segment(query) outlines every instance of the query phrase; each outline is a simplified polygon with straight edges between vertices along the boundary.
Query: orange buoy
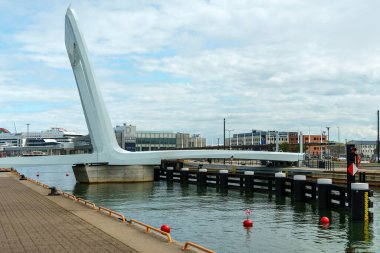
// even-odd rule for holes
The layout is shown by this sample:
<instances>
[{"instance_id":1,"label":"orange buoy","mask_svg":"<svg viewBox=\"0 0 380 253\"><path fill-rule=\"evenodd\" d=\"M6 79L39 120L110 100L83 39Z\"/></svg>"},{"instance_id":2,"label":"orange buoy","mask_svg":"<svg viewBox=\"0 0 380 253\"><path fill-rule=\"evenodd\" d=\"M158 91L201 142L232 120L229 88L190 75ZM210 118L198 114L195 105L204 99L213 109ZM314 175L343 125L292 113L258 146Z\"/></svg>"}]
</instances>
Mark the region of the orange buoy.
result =
<instances>
[{"instance_id":1,"label":"orange buoy","mask_svg":"<svg viewBox=\"0 0 380 253\"><path fill-rule=\"evenodd\" d=\"M253 222L251 220L247 219L243 222L243 226L246 228L251 227L253 226Z\"/></svg>"},{"instance_id":2,"label":"orange buoy","mask_svg":"<svg viewBox=\"0 0 380 253\"><path fill-rule=\"evenodd\" d=\"M330 223L330 221L328 217L322 216L324 217L321 217L320 221L322 224L326 224Z\"/></svg>"},{"instance_id":3,"label":"orange buoy","mask_svg":"<svg viewBox=\"0 0 380 253\"><path fill-rule=\"evenodd\" d=\"M170 229L169 225L165 224L161 226L161 231L163 231L167 233L170 233Z\"/></svg>"}]
</instances>

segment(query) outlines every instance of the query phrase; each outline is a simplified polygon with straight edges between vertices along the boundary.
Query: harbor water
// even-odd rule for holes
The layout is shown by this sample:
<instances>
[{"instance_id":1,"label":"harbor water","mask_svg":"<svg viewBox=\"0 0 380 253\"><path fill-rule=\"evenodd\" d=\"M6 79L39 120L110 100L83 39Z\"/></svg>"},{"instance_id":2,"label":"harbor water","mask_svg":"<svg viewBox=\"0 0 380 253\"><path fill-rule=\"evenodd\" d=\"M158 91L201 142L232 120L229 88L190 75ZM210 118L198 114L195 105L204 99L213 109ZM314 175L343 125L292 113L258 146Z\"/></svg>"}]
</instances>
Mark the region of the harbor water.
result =
<instances>
[{"instance_id":1,"label":"harbor water","mask_svg":"<svg viewBox=\"0 0 380 253\"><path fill-rule=\"evenodd\" d=\"M374 189L374 195L372 199L374 203L374 221L369 223L359 222L350 222L348 214L344 211L329 211L321 213L315 203L294 203L290 197L278 198L274 195L263 193L247 194L238 190L222 191L213 187L198 189L196 185L182 186L178 183L169 184L164 181L156 182L124 184L76 184L72 170L70 166L53 166L51 167L30 167L16 168L19 172L46 184L83 198L93 201L96 205L106 207L122 213L128 218L134 218L156 227L167 224L171 227L171 234L174 239L182 242L191 241L219 252L380 252L380 189ZM250 218L253 222L253 226L250 230L243 227L243 222L246 218L245 213L246 208L251 210ZM319 220L321 216L329 216L332 223L327 227L320 225Z\"/></svg>"}]
</instances>

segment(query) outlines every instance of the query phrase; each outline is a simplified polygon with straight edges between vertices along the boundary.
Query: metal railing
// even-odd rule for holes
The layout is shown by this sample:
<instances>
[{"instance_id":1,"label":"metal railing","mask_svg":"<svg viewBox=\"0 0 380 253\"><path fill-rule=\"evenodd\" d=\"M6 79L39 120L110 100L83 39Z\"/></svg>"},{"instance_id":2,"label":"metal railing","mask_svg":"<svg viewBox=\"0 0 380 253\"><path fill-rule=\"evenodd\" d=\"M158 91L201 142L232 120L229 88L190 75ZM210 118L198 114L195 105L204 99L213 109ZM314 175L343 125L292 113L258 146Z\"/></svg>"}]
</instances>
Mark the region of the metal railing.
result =
<instances>
[{"instance_id":1,"label":"metal railing","mask_svg":"<svg viewBox=\"0 0 380 253\"><path fill-rule=\"evenodd\" d=\"M150 231L151 230L162 235L166 236L167 238L168 243L174 242L173 241L171 237L170 233L165 232L157 228L151 226L139 221L134 219L131 219L127 222L130 224L135 223L142 226L146 228L146 233L149 233Z\"/></svg>"},{"instance_id":2,"label":"metal railing","mask_svg":"<svg viewBox=\"0 0 380 253\"><path fill-rule=\"evenodd\" d=\"M70 199L73 199L75 202L77 200L76 196L73 195L65 192L61 191L61 195Z\"/></svg>"},{"instance_id":3,"label":"metal railing","mask_svg":"<svg viewBox=\"0 0 380 253\"><path fill-rule=\"evenodd\" d=\"M86 206L90 206L92 209L96 209L96 206L93 202L86 200L82 198L76 198L76 202L84 204Z\"/></svg>"},{"instance_id":4,"label":"metal railing","mask_svg":"<svg viewBox=\"0 0 380 253\"><path fill-rule=\"evenodd\" d=\"M334 171L336 166L335 162L334 162L330 160L319 160L307 159L303 161L303 162L306 167L313 168L318 168L327 170L332 171Z\"/></svg>"},{"instance_id":5,"label":"metal railing","mask_svg":"<svg viewBox=\"0 0 380 253\"><path fill-rule=\"evenodd\" d=\"M32 182L43 187L43 188L47 189L51 188L49 186L38 181L31 178L27 178L27 180Z\"/></svg>"},{"instance_id":6,"label":"metal railing","mask_svg":"<svg viewBox=\"0 0 380 253\"><path fill-rule=\"evenodd\" d=\"M181 249L184 250L189 250L189 246L191 246L203 251L209 253L216 253L216 252L211 250L204 247L188 241L188 242L185 243L183 248Z\"/></svg>"},{"instance_id":7,"label":"metal railing","mask_svg":"<svg viewBox=\"0 0 380 253\"><path fill-rule=\"evenodd\" d=\"M107 213L109 217L110 216L117 216L123 223L126 222L126 219L124 215L110 209L103 207L98 207L98 209L100 212Z\"/></svg>"},{"instance_id":8,"label":"metal railing","mask_svg":"<svg viewBox=\"0 0 380 253\"><path fill-rule=\"evenodd\" d=\"M97 207L93 202L86 200L82 198L78 198L74 195L61 191L59 191L60 195L66 197L75 201L76 202L84 204L85 206L89 206L93 209L97 210L100 212L107 213L108 216L115 216L119 219L124 223L127 221L124 215L110 209L103 207ZM169 243L173 242L172 238L170 234L159 229L134 219L130 219L127 223L132 224L134 223L146 228L146 233L150 233L152 231L156 232L156 233L164 236L167 238L167 242ZM190 246L198 249L208 253L214 253L216 252L199 245L192 242L186 242L181 250L189 250ZM41 186L46 189L50 188L49 186L31 178L27 178L27 180ZM21 174L16 171L14 172L19 175Z\"/></svg>"}]
</instances>

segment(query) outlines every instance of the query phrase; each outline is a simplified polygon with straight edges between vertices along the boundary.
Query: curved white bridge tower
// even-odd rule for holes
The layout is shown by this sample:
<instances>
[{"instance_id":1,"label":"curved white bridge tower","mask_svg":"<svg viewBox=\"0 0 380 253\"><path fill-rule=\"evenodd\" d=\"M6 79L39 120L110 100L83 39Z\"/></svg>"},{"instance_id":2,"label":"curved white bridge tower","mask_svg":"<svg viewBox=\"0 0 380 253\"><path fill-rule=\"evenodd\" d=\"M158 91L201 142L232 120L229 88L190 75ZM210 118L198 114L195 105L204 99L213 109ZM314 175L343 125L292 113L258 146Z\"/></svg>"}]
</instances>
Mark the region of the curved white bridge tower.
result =
<instances>
[{"instance_id":1,"label":"curved white bridge tower","mask_svg":"<svg viewBox=\"0 0 380 253\"><path fill-rule=\"evenodd\" d=\"M223 158L229 159L232 155L235 159L249 159L283 161L293 161L297 162L303 160L303 153L270 152L252 151L217 150L189 150L167 151L132 152L126 151L120 148L116 140L112 125L103 100L96 82L88 56L86 45L78 25L75 12L69 7L66 14L65 21L65 42L67 51L76 81L90 136L93 147L93 154L38 157L28 157L4 158L0 159L0 166L31 165L37 165L72 164L77 181L87 183L112 182L128 182L149 181L153 181L153 166L160 164L162 159Z\"/></svg>"}]
</instances>

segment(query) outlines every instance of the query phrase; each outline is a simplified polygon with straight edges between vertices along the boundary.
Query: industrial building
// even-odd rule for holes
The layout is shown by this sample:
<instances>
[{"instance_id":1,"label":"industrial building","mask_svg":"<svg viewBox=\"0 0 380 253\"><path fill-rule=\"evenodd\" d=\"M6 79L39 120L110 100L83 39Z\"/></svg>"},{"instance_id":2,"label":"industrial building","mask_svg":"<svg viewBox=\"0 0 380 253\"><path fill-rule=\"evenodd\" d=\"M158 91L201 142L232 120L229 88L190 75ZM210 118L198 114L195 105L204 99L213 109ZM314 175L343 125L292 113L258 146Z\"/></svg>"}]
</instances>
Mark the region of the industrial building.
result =
<instances>
[{"instance_id":1,"label":"industrial building","mask_svg":"<svg viewBox=\"0 0 380 253\"><path fill-rule=\"evenodd\" d=\"M114 128L117 141L122 149L130 151L149 151L171 149L181 149L202 147L206 147L206 139L201 136L202 135L196 134L190 135L189 133L185 133L166 131L136 131L136 126L124 123L122 126L117 126Z\"/></svg>"}]
</instances>

